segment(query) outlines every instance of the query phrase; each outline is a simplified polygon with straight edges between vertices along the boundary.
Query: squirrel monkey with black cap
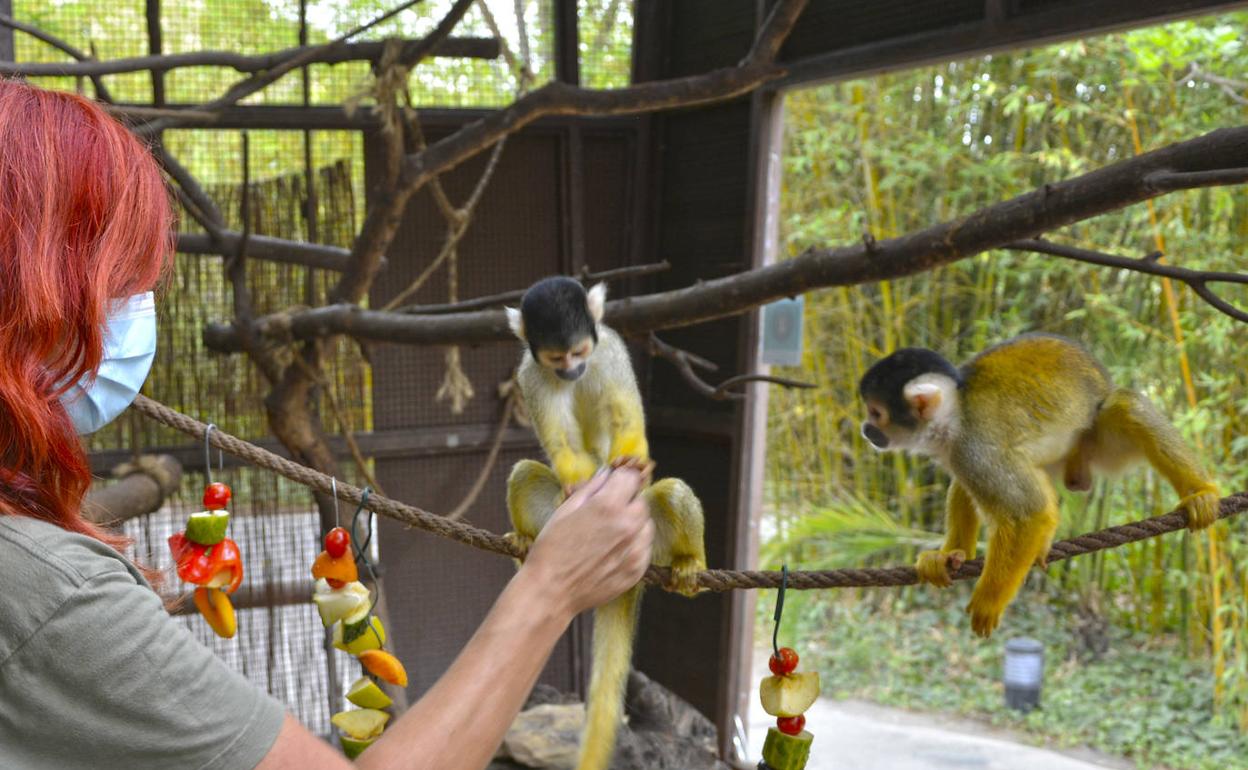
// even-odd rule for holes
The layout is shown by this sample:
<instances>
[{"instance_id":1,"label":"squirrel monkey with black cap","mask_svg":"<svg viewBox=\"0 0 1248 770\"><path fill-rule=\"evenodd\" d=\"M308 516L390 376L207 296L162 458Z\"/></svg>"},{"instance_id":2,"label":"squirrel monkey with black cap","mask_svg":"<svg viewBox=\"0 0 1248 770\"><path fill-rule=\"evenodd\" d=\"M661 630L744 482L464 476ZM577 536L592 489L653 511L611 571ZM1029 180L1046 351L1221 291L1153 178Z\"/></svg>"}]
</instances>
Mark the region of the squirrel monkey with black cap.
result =
<instances>
[{"instance_id":1,"label":"squirrel monkey with black cap","mask_svg":"<svg viewBox=\"0 0 1248 770\"><path fill-rule=\"evenodd\" d=\"M603 283L586 291L579 282L562 276L541 280L526 291L519 309L506 308L510 327L527 348L516 376L523 402L551 466L525 459L515 465L508 480L507 503L514 530L510 538L526 549L571 489L588 480L602 467L635 466L647 476L652 471L641 398L627 348L617 333L601 323L607 291ZM610 764L623 705L641 591L640 585L595 611L591 676L578 770L605 770ZM697 592L696 573L706 568L701 502L681 479L669 478L647 485L641 494L656 525L652 563L672 568L674 588L689 597Z\"/></svg>"},{"instance_id":2,"label":"squirrel monkey with black cap","mask_svg":"<svg viewBox=\"0 0 1248 770\"><path fill-rule=\"evenodd\" d=\"M1034 563L1042 567L1058 522L1058 502L1053 480L1060 475L1069 490L1088 490L1094 469L1115 472L1134 460L1145 459L1176 489L1192 532L1210 526L1217 518L1220 499L1215 485L1176 430L1143 395L1129 389L1115 387L1102 364L1077 343L1054 335L1028 334L989 348L958 369L933 350L902 348L873 365L861 379L859 389L869 411L861 433L878 450L906 450L932 457L954 477L947 495L946 538L942 549L921 552L915 565L921 583L950 586L950 569L975 556L980 521L986 524L989 540L984 566L967 608L975 634L988 638Z\"/></svg>"}]
</instances>

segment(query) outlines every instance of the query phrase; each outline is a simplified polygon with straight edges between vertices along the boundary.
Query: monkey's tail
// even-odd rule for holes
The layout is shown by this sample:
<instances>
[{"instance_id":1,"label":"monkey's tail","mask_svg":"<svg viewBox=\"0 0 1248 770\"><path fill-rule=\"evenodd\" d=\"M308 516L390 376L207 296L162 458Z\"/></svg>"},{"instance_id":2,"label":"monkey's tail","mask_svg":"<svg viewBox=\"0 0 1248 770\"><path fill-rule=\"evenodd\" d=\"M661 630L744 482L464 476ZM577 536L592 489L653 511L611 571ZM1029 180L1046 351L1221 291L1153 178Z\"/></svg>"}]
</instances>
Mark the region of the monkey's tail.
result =
<instances>
[{"instance_id":1,"label":"monkey's tail","mask_svg":"<svg viewBox=\"0 0 1248 770\"><path fill-rule=\"evenodd\" d=\"M633 641L642 589L639 585L595 611L592 652L592 669L587 701L587 722L582 738L577 770L608 770L613 754L618 727L622 719L624 694L631 663Z\"/></svg>"}]
</instances>

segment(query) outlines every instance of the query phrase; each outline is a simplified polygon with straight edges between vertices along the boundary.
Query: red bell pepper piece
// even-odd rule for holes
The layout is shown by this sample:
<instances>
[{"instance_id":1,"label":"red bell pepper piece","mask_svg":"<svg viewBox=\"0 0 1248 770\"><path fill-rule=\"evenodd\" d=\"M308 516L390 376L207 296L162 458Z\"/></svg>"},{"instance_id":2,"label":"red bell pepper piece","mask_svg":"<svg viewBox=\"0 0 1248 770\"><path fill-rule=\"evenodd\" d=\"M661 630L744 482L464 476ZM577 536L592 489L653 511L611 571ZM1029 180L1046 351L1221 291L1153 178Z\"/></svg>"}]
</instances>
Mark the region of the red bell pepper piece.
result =
<instances>
[{"instance_id":1,"label":"red bell pepper piece","mask_svg":"<svg viewBox=\"0 0 1248 770\"><path fill-rule=\"evenodd\" d=\"M191 542L185 538L184 533L176 533L168 539L171 552L177 564L177 574L183 581L202 586L215 582L220 574L223 580L228 579L228 583L220 588L226 593L233 593L241 583L243 575L243 564L238 546L232 539L226 538L214 545L207 546Z\"/></svg>"}]
</instances>

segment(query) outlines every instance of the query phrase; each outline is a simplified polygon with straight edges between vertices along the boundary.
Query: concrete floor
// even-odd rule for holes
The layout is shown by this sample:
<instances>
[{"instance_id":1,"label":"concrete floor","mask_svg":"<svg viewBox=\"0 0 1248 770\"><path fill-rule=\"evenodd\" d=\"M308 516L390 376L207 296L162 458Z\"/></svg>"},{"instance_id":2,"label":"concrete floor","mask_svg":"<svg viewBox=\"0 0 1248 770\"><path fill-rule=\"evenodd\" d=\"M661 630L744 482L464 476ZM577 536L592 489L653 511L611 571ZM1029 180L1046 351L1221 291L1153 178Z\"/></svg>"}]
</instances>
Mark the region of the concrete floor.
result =
<instances>
[{"instance_id":1,"label":"concrete floor","mask_svg":"<svg viewBox=\"0 0 1248 770\"><path fill-rule=\"evenodd\" d=\"M1058 770L1125 770L1135 767L1132 763L1086 750L1056 752L1019 743L1022 738L972 721L913 713L862 702L821 699L807 713L806 729L814 735L811 757L806 770ZM774 718L766 714L755 697L752 702L749 727L750 755L754 762L759 759L768 727L774 725ZM755 664L755 682L767 673L765 652Z\"/></svg>"}]
</instances>

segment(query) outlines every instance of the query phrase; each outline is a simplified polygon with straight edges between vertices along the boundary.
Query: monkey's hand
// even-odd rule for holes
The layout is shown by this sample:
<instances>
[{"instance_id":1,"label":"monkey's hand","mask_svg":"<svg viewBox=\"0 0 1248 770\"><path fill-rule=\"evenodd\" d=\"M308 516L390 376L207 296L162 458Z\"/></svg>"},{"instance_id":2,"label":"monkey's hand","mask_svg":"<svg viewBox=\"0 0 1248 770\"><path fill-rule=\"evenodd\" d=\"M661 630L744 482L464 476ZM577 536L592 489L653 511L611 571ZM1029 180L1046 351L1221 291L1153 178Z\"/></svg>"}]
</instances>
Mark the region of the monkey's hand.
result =
<instances>
[{"instance_id":1,"label":"monkey's hand","mask_svg":"<svg viewBox=\"0 0 1248 770\"><path fill-rule=\"evenodd\" d=\"M916 562L915 567L920 582L934 585L938 587L949 587L952 583L951 572L956 572L966 560L966 553L961 550L928 550L920 552Z\"/></svg>"},{"instance_id":2,"label":"monkey's hand","mask_svg":"<svg viewBox=\"0 0 1248 770\"><path fill-rule=\"evenodd\" d=\"M1220 506L1220 497L1216 487L1209 485L1181 499L1178 506L1187 512L1188 529L1193 532L1209 527L1217 520Z\"/></svg>"},{"instance_id":3,"label":"monkey's hand","mask_svg":"<svg viewBox=\"0 0 1248 770\"><path fill-rule=\"evenodd\" d=\"M503 535L505 541L514 548L522 553L527 554L533 543L533 538L519 533L520 532L511 531ZM514 560L518 568L523 562L523 558L515 558Z\"/></svg>"}]
</instances>

